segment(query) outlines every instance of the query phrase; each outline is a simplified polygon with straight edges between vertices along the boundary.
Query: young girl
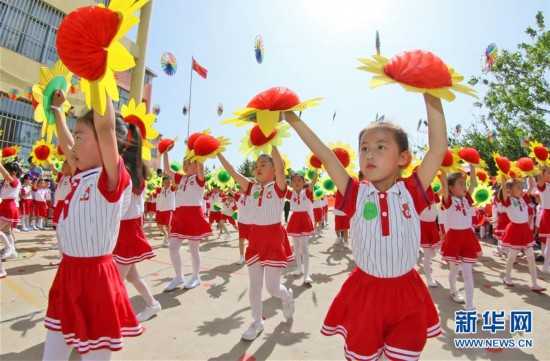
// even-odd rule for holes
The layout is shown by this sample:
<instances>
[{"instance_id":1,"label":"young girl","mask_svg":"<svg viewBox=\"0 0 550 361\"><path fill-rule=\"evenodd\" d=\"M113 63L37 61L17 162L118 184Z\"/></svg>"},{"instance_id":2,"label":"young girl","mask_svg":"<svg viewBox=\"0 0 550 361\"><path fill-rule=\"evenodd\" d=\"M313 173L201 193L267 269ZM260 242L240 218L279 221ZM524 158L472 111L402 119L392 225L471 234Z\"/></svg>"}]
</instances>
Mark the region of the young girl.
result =
<instances>
[{"instance_id":1,"label":"young girl","mask_svg":"<svg viewBox=\"0 0 550 361\"><path fill-rule=\"evenodd\" d=\"M24 233L30 230L30 218L32 207L32 203L33 201L31 191L32 193L32 188L31 184L30 175L26 174L22 177L22 183L20 195L21 200L20 201L21 225L21 229Z\"/></svg>"},{"instance_id":2,"label":"young girl","mask_svg":"<svg viewBox=\"0 0 550 361\"><path fill-rule=\"evenodd\" d=\"M43 226L44 228L48 227L48 220L50 216L51 204L52 199L51 184L51 180L49 179L45 179L45 187L44 185L45 196L44 196L46 204L46 216L44 217L44 221Z\"/></svg>"},{"instance_id":3,"label":"young girl","mask_svg":"<svg viewBox=\"0 0 550 361\"><path fill-rule=\"evenodd\" d=\"M347 214L342 211L338 209L337 205L341 204L343 201L343 197L339 191L335 195L335 205L333 209L336 237L334 244L336 246L342 244L343 248L348 249L349 247L349 236L350 222L350 218Z\"/></svg>"},{"instance_id":4,"label":"young girl","mask_svg":"<svg viewBox=\"0 0 550 361\"><path fill-rule=\"evenodd\" d=\"M313 208L313 189L318 176L317 168L314 173L313 178L307 188L304 189L305 185L305 179L303 175L299 173L295 173L291 179L291 183L293 190L288 190L285 197L290 200L292 214L286 228L287 234L293 239L294 247L294 254L297 266L293 273L294 277L304 274L304 283L311 284L312 280L309 273L309 237L314 234L313 223L310 214Z\"/></svg>"},{"instance_id":5,"label":"young girl","mask_svg":"<svg viewBox=\"0 0 550 361\"><path fill-rule=\"evenodd\" d=\"M542 211L540 218L539 235L541 243L541 249L544 259L544 263L542 269L542 273L550 273L550 245L548 245L548 241L550 238L550 167L546 166L544 167L540 167L541 173L537 177L537 187L540 197L540 203Z\"/></svg>"},{"instance_id":6,"label":"young girl","mask_svg":"<svg viewBox=\"0 0 550 361\"><path fill-rule=\"evenodd\" d=\"M447 146L446 126L440 99L424 94L428 116L430 148L418 169L410 178L398 178L400 171L410 159L407 135L403 129L396 125L384 122L374 122L359 133L360 169L368 182L360 182L350 177L332 151L294 113L285 112L286 119L310 149L321 161L344 199L339 208L351 217L351 248L357 266L346 281L330 307L321 332L326 335L341 334L345 339L345 357L349 359L377 359L383 354L392 359L413 360L418 359L428 337L435 337L441 333L437 312L426 286L415 269L420 243L419 213L431 203L432 195L430 185L444 157Z\"/></svg>"},{"instance_id":7,"label":"young girl","mask_svg":"<svg viewBox=\"0 0 550 361\"><path fill-rule=\"evenodd\" d=\"M45 182L41 177L36 179L34 183L32 188L33 204L33 219L31 225L31 229L44 230L43 222L45 217L47 217L46 193L45 186Z\"/></svg>"},{"instance_id":8,"label":"young girl","mask_svg":"<svg viewBox=\"0 0 550 361\"><path fill-rule=\"evenodd\" d=\"M157 193L151 193L146 197L145 204L145 221L147 221L147 225L149 228L152 227L152 221L155 216L156 218L156 211L155 194Z\"/></svg>"},{"instance_id":9,"label":"young girl","mask_svg":"<svg viewBox=\"0 0 550 361\"><path fill-rule=\"evenodd\" d=\"M252 206L252 202L249 195L246 194L246 189L242 188L239 188L239 192L236 194L235 199L237 203L238 207L237 221L238 225L239 239L239 250L240 256L236 264L240 265L244 264L245 260L244 255L244 244L245 240L248 240L248 236L250 229L252 221L252 215L253 211Z\"/></svg>"},{"instance_id":10,"label":"young girl","mask_svg":"<svg viewBox=\"0 0 550 361\"><path fill-rule=\"evenodd\" d=\"M441 243L439 232L436 221L438 214L437 203L439 203L439 198L436 193L434 196L434 202L432 202L428 208L424 209L420 215L421 242L420 244L424 255L423 262L423 267L426 279L426 282L429 287L437 287L437 283L433 280L430 265L431 261L436 254L437 250Z\"/></svg>"},{"instance_id":11,"label":"young girl","mask_svg":"<svg viewBox=\"0 0 550 361\"><path fill-rule=\"evenodd\" d=\"M505 212L502 204L503 192L503 185L500 185L497 189L493 202L495 206L493 209L493 223L497 222L493 233L497 241L497 248L493 253L499 257L506 256L506 252L502 244L502 237L507 226L510 222L507 212Z\"/></svg>"},{"instance_id":12,"label":"young girl","mask_svg":"<svg viewBox=\"0 0 550 361\"><path fill-rule=\"evenodd\" d=\"M506 181L505 176L502 176L502 184L506 184L506 190L503 194L502 203L504 210L508 215L510 222L507 227L502 238L502 246L508 249L508 260L506 266L506 275L502 282L508 287L516 287L511 279L511 273L518 251L522 250L526 255L530 274L532 282L531 290L534 292L542 292L547 289L537 285L537 272L533 249L535 243L533 231L529 225L529 212L528 205L531 203L529 197L535 186L534 178L528 177L529 183L529 187L526 192L523 192L523 184L519 179L515 178Z\"/></svg>"},{"instance_id":13,"label":"young girl","mask_svg":"<svg viewBox=\"0 0 550 361\"><path fill-rule=\"evenodd\" d=\"M142 261L156 256L143 232L144 197L146 192L145 176L149 173L149 169L142 159L142 139L139 129L135 124L127 123L117 116L116 129L118 145L125 144L123 148L119 146L118 150L122 157L126 170L130 173L132 188L129 207L122 216L119 233L116 245L113 251L113 256L122 278L132 283L146 303L145 309L136 316L139 322L144 322L153 316L161 310L161 305L153 296L147 285L139 275L136 264Z\"/></svg>"},{"instance_id":14,"label":"young girl","mask_svg":"<svg viewBox=\"0 0 550 361\"><path fill-rule=\"evenodd\" d=\"M175 184L179 187L176 194L176 208L172 222L169 244L169 249L171 261L175 272L175 278L168 283L163 290L167 291L171 291L185 282L182 270L182 264L180 252L179 253L183 239L187 239L191 260L193 273L192 277L184 286L185 289L191 289L197 287L202 282L199 275L200 267L200 261L199 244L202 239L213 235L212 231L206 220L202 211L201 201L204 193L205 180L204 167L202 163L196 162L191 163L188 159L184 159L183 166L184 174L174 172L170 167L168 152L164 152L164 166L166 174L172 178Z\"/></svg>"},{"instance_id":15,"label":"young girl","mask_svg":"<svg viewBox=\"0 0 550 361\"><path fill-rule=\"evenodd\" d=\"M0 205L0 237L4 245L4 251L1 256L2 259L13 258L17 257L17 254L15 246L15 241L12 230L13 224L17 224L20 219L20 214L16 204L21 185L18 179L21 174L21 169L18 163L14 162L10 162L5 164L0 164L0 172L4 179L2 190L2 199Z\"/></svg>"},{"instance_id":16,"label":"young girl","mask_svg":"<svg viewBox=\"0 0 550 361\"><path fill-rule=\"evenodd\" d=\"M221 200L222 200L221 195L219 192L220 188L216 185L213 185L211 193L209 197L210 209L208 219L211 228L215 221L220 229L219 235L221 236L223 230L219 226L221 218L221 210L217 208L220 204Z\"/></svg>"},{"instance_id":17,"label":"young girl","mask_svg":"<svg viewBox=\"0 0 550 361\"><path fill-rule=\"evenodd\" d=\"M221 205L220 232L226 232L226 239L229 239L231 235L230 235L227 224L231 224L234 230L238 231L236 223L232 216L237 209L236 203L233 195L229 190L226 197L226 198L222 200Z\"/></svg>"},{"instance_id":18,"label":"young girl","mask_svg":"<svg viewBox=\"0 0 550 361\"><path fill-rule=\"evenodd\" d=\"M321 233L323 228L323 208L324 206L322 198L318 198L314 197L315 198L313 202L313 210L314 220L315 236L317 237L321 237Z\"/></svg>"},{"instance_id":19,"label":"young girl","mask_svg":"<svg viewBox=\"0 0 550 361\"><path fill-rule=\"evenodd\" d=\"M57 132L62 151L75 166L75 173L71 180L72 189L63 202L63 207L58 222L58 230L64 255L50 290L45 322L47 332L43 360L67 360L73 347L81 354L91 353L84 358L105 360L111 358L111 352L122 349L122 336L139 336L143 331L134 313L121 277L112 258L122 216L128 207L131 189L130 178L119 155L115 127L115 116L112 101L107 97L105 116L92 111L77 120L74 130L74 140L61 116L61 106L66 99L63 90L55 90L52 101L52 109L55 116Z\"/></svg>"},{"instance_id":20,"label":"young girl","mask_svg":"<svg viewBox=\"0 0 550 361\"><path fill-rule=\"evenodd\" d=\"M288 289L281 284L281 271L288 263L294 259L286 232L281 223L284 202L287 186L284 170L284 163L277 148L273 146L272 155L261 154L257 159L254 166L254 175L258 182L251 182L235 170L222 154L217 154L222 165L247 193L252 204L252 224L248 236L249 241L245 256L248 268L250 281L249 298L254 321L242 335L243 340L254 340L264 330L264 323L262 317L262 290L265 276L265 283L268 293L282 300L283 315L287 319L291 319L294 312L294 301L292 289Z\"/></svg>"},{"instance_id":21,"label":"young girl","mask_svg":"<svg viewBox=\"0 0 550 361\"><path fill-rule=\"evenodd\" d=\"M473 303L474 282L473 277L473 266L482 252L479 242L472 227L473 207L473 201L470 195L475 188L477 181L475 166L470 167L470 185L467 190L465 175L461 172L451 172L448 177L442 169L441 173L442 193L442 205L445 209L447 224L447 232L441 248L442 257L449 263L450 268L449 279L451 298L458 303L466 303L466 310L475 310ZM466 298L457 290L456 283L460 264L462 271Z\"/></svg>"},{"instance_id":22,"label":"young girl","mask_svg":"<svg viewBox=\"0 0 550 361\"><path fill-rule=\"evenodd\" d=\"M176 187L171 186L171 178L168 176L164 176L162 182L163 186L160 193L157 195L156 220L157 225L164 239L164 246L168 247L168 242L170 234L171 225L175 208L175 197Z\"/></svg>"},{"instance_id":23,"label":"young girl","mask_svg":"<svg viewBox=\"0 0 550 361\"><path fill-rule=\"evenodd\" d=\"M68 160L63 163L61 171L57 170L54 164L50 162L49 166L53 174L57 175L57 183L54 195L53 213L52 218L53 227L56 231L56 235L57 243L55 244L59 252L59 258L49 263L52 266L56 266L60 264L63 254L60 244L60 238L59 233L57 230L57 226L63 207L65 198L71 191L71 180L72 172L71 161ZM75 167L74 160L72 166ZM52 248L56 248L53 245Z\"/></svg>"}]
</instances>

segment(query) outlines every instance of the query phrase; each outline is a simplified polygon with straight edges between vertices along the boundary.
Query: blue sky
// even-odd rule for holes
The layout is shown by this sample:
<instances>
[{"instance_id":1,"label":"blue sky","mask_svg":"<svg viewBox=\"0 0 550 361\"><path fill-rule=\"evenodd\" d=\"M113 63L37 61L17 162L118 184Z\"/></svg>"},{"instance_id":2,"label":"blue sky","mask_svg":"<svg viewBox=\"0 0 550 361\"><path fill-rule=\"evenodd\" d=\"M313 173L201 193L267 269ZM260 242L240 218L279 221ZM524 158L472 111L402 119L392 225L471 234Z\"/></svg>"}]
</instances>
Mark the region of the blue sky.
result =
<instances>
[{"instance_id":1,"label":"blue sky","mask_svg":"<svg viewBox=\"0 0 550 361\"><path fill-rule=\"evenodd\" d=\"M383 114L404 126L408 130L411 142L417 145L426 142L426 135L416 131L417 120L426 116L421 95L406 92L398 85L369 89L371 74L356 70L360 64L357 59L375 54L375 32L380 32L382 56L391 57L405 50L422 49L432 51L467 78L481 73L480 63L485 46L494 42L500 48L515 49L517 44L528 39L524 31L528 26L534 26L537 11L542 10L548 24L550 20L550 1L474 1L462 0L386 1L240 0L156 0L154 4L147 53L147 66L160 76L154 80L152 104L160 104L161 109L156 126L165 136L173 138L178 134L182 140L187 136L187 118L181 111L189 96L191 56L209 71L206 81L193 73L191 112L191 133L210 127L214 136L225 136L233 140L226 155L233 164L239 165L243 159L238 147L248 128L221 124L221 120L233 117L232 112L245 106L254 95L273 86L285 86L295 91L303 100L324 96L320 106L305 110L303 118L325 142L345 141L356 149L358 132L379 114ZM466 129L482 111L472 106L475 99L458 93L456 101L443 103L449 130L460 123ZM288 156L294 169L301 168L309 151L293 131L292 137L285 139L281 151ZM172 78L164 74L160 65L160 56L167 51L173 53L178 61L177 73ZM260 34L264 40L265 58L261 65L257 63L254 54L254 39ZM171 160L181 160L185 149L184 141L179 141L171 154ZM224 104L224 113L220 118L216 112L218 103ZM478 87L478 92L483 95L485 89ZM220 164L209 160L206 165Z\"/></svg>"}]
</instances>

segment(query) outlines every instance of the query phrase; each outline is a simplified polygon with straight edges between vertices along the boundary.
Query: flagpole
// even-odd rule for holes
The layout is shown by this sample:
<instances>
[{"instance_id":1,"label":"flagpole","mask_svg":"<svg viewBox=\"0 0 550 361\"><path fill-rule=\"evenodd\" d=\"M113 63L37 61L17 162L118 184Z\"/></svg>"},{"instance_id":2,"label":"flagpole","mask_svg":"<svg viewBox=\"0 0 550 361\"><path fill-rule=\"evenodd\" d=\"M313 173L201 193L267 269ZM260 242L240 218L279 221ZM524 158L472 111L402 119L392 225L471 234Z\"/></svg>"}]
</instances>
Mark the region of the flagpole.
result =
<instances>
[{"instance_id":1,"label":"flagpole","mask_svg":"<svg viewBox=\"0 0 550 361\"><path fill-rule=\"evenodd\" d=\"M187 139L189 138L190 134L190 118L191 110L192 88L193 68L193 56L192 58L192 63L190 69L190 82L189 97L188 108L189 106L188 113L188 120L187 135Z\"/></svg>"}]
</instances>

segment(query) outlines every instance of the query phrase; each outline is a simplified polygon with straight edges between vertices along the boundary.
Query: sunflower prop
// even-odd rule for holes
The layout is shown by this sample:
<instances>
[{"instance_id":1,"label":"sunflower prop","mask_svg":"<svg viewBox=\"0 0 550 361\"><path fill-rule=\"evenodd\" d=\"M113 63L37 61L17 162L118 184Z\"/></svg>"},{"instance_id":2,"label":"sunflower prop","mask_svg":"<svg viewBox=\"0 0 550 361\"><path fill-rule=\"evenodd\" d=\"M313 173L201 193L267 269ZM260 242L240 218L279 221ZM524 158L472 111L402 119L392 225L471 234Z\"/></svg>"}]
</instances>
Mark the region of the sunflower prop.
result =
<instances>
[{"instance_id":1,"label":"sunflower prop","mask_svg":"<svg viewBox=\"0 0 550 361\"><path fill-rule=\"evenodd\" d=\"M325 190L320 187L318 189L314 190L313 194L314 198L314 200L318 200L322 199L325 195Z\"/></svg>"},{"instance_id":2,"label":"sunflower prop","mask_svg":"<svg viewBox=\"0 0 550 361\"><path fill-rule=\"evenodd\" d=\"M304 175L307 180L312 181L316 170L317 171L319 170L317 169L311 168L306 172L304 172Z\"/></svg>"},{"instance_id":3,"label":"sunflower prop","mask_svg":"<svg viewBox=\"0 0 550 361\"><path fill-rule=\"evenodd\" d=\"M357 158L356 152L351 149L350 143L344 143L341 141L339 141L335 144L329 141L329 147L336 156L344 168L348 171L355 169L355 165Z\"/></svg>"},{"instance_id":4,"label":"sunflower prop","mask_svg":"<svg viewBox=\"0 0 550 361\"><path fill-rule=\"evenodd\" d=\"M221 190L225 190L234 188L236 183L229 173L222 167L218 167L216 171L212 173L211 177L211 181L213 181L219 186Z\"/></svg>"},{"instance_id":5,"label":"sunflower prop","mask_svg":"<svg viewBox=\"0 0 550 361\"><path fill-rule=\"evenodd\" d=\"M154 114L146 112L146 106L143 102L136 106L134 98L132 98L127 106L122 104L121 114L125 122L136 125L140 131L142 142L142 158L146 160L151 160L151 152L150 150L156 147L147 140L153 140L159 136L159 132L155 129L152 126L155 121L156 117Z\"/></svg>"},{"instance_id":6,"label":"sunflower prop","mask_svg":"<svg viewBox=\"0 0 550 361\"><path fill-rule=\"evenodd\" d=\"M164 152L172 150L175 144L179 137L177 136L173 139L166 138L160 139L157 149L158 151L160 157Z\"/></svg>"},{"instance_id":7,"label":"sunflower prop","mask_svg":"<svg viewBox=\"0 0 550 361\"><path fill-rule=\"evenodd\" d=\"M291 165L290 161L286 155L286 154L281 153L281 157L283 161L285 169L285 175L289 176L289 170L291 169Z\"/></svg>"},{"instance_id":8,"label":"sunflower prop","mask_svg":"<svg viewBox=\"0 0 550 361\"><path fill-rule=\"evenodd\" d=\"M243 151L243 156L246 158L252 151L255 159L262 153L267 154L271 154L273 146L281 146L283 137L284 138L290 137L290 125L283 123L278 123L268 137L264 135L258 124L256 124L248 130L246 135L242 140L239 150Z\"/></svg>"},{"instance_id":9,"label":"sunflower prop","mask_svg":"<svg viewBox=\"0 0 550 361\"><path fill-rule=\"evenodd\" d=\"M484 184L488 184L490 180L490 177L486 170L479 168L476 172L476 174L478 181Z\"/></svg>"},{"instance_id":10,"label":"sunflower prop","mask_svg":"<svg viewBox=\"0 0 550 361\"><path fill-rule=\"evenodd\" d=\"M306 162L307 167L309 168L322 169L323 167L321 160L314 154L311 152L310 152L307 157Z\"/></svg>"},{"instance_id":11,"label":"sunflower prop","mask_svg":"<svg viewBox=\"0 0 550 361\"><path fill-rule=\"evenodd\" d=\"M113 101L119 101L119 96L114 72L125 71L135 66L134 56L118 41L140 20L134 14L149 0L138 0L134 1L122 0L113 0L107 9L102 5L81 7L68 14L63 20L58 28L56 44L59 57L70 70L81 78L80 87L86 98L86 104L102 115L106 112L106 93L110 96Z\"/></svg>"},{"instance_id":12,"label":"sunflower prop","mask_svg":"<svg viewBox=\"0 0 550 361\"><path fill-rule=\"evenodd\" d=\"M413 173L413 172L417 170L420 165L421 161L419 158L413 157L412 159L407 166L403 168L401 172L401 176L404 178L410 177Z\"/></svg>"},{"instance_id":13,"label":"sunflower prop","mask_svg":"<svg viewBox=\"0 0 550 361\"><path fill-rule=\"evenodd\" d=\"M246 124L251 121L256 121L265 137L269 137L272 133L279 121L280 113L286 111L302 111L309 107L318 105L318 101L322 100L322 98L317 98L301 102L297 94L293 91L285 87L273 87L256 95L247 105L247 107L236 111L232 113L238 117L222 121L222 124L236 123L238 127Z\"/></svg>"},{"instance_id":14,"label":"sunflower prop","mask_svg":"<svg viewBox=\"0 0 550 361\"><path fill-rule=\"evenodd\" d=\"M231 143L228 138L221 137L215 138L209 134L204 134L198 137L197 137L193 144L193 149L189 151L186 155L186 159L190 159L192 162L197 161L203 163L209 158L213 159L220 153L226 151L226 147Z\"/></svg>"},{"instance_id":15,"label":"sunflower prop","mask_svg":"<svg viewBox=\"0 0 550 361\"><path fill-rule=\"evenodd\" d=\"M481 159L479 153L476 149L472 148L462 148L464 149L460 149L457 153L460 159L466 163L479 167L484 168L488 167L484 160Z\"/></svg>"},{"instance_id":16,"label":"sunflower prop","mask_svg":"<svg viewBox=\"0 0 550 361\"><path fill-rule=\"evenodd\" d=\"M186 141L187 147L185 158L189 158L188 157L190 153L194 148L195 141L201 136L203 135L207 135L211 133L210 129L206 129L201 132L196 132L190 135Z\"/></svg>"},{"instance_id":17,"label":"sunflower prop","mask_svg":"<svg viewBox=\"0 0 550 361\"><path fill-rule=\"evenodd\" d=\"M497 153L493 153L493 158L496 166L498 170L497 173L497 182L501 182L501 175L505 175L507 179L510 175L509 174L511 170L511 163L508 158L501 156Z\"/></svg>"},{"instance_id":18,"label":"sunflower prop","mask_svg":"<svg viewBox=\"0 0 550 361\"><path fill-rule=\"evenodd\" d=\"M337 190L335 183L327 176L324 177L318 181L319 186L320 184L320 189L322 189L323 190L325 194L329 196L334 194Z\"/></svg>"},{"instance_id":19,"label":"sunflower prop","mask_svg":"<svg viewBox=\"0 0 550 361\"><path fill-rule=\"evenodd\" d=\"M451 90L463 93L477 98L475 90L463 84L458 83L465 78L452 68L444 63L440 58L430 52L422 50L416 50L412 51L407 51L390 59L377 55L372 56L374 60L364 58L358 60L366 65L358 67L358 69L377 74L371 81L370 88L393 83L399 83L405 90L415 92L424 93L428 93L436 97L450 101L454 100L456 96Z\"/></svg>"},{"instance_id":20,"label":"sunflower prop","mask_svg":"<svg viewBox=\"0 0 550 361\"><path fill-rule=\"evenodd\" d=\"M51 143L47 142L43 139L36 142L33 146L30 154L32 158L33 163L39 166L45 166L52 162L54 157L55 149Z\"/></svg>"},{"instance_id":21,"label":"sunflower prop","mask_svg":"<svg viewBox=\"0 0 550 361\"><path fill-rule=\"evenodd\" d=\"M53 134L57 135L54 113L51 109L53 95L56 90L60 89L66 92L70 83L72 78L72 74L63 63L59 59L54 65L52 69L45 67L41 67L39 78L39 82L32 87L33 107L35 102L37 103L34 114L34 118L38 123L42 123L42 129L41 136L51 143ZM62 105L61 117L65 120L65 114L71 107L70 103L66 100Z\"/></svg>"},{"instance_id":22,"label":"sunflower prop","mask_svg":"<svg viewBox=\"0 0 550 361\"><path fill-rule=\"evenodd\" d=\"M441 166L447 175L448 173L457 171L462 170L462 168L459 163L460 158L457 154L456 150L453 150L447 149L443 160Z\"/></svg>"},{"instance_id":23,"label":"sunflower prop","mask_svg":"<svg viewBox=\"0 0 550 361\"><path fill-rule=\"evenodd\" d=\"M434 193L436 193L440 190L442 186L439 177L435 177L431 184L432 189Z\"/></svg>"},{"instance_id":24,"label":"sunflower prop","mask_svg":"<svg viewBox=\"0 0 550 361\"><path fill-rule=\"evenodd\" d=\"M14 145L12 146L6 147L2 149L2 160L5 162L10 162L15 160L20 150L19 146L18 145Z\"/></svg>"},{"instance_id":25,"label":"sunflower prop","mask_svg":"<svg viewBox=\"0 0 550 361\"><path fill-rule=\"evenodd\" d=\"M66 157L62 150L60 145L58 145L55 150L54 155L56 159L62 162L66 161Z\"/></svg>"},{"instance_id":26,"label":"sunflower prop","mask_svg":"<svg viewBox=\"0 0 550 361\"><path fill-rule=\"evenodd\" d=\"M550 161L548 149L541 144L541 143L535 141L531 141L529 145L531 151L529 155L529 157L534 158L539 165L544 166L550 166Z\"/></svg>"},{"instance_id":27,"label":"sunflower prop","mask_svg":"<svg viewBox=\"0 0 550 361\"><path fill-rule=\"evenodd\" d=\"M475 206L480 207L484 207L490 204L493 198L493 189L486 184L478 184L475 188L473 192L472 197L474 201Z\"/></svg>"},{"instance_id":28,"label":"sunflower prop","mask_svg":"<svg viewBox=\"0 0 550 361\"><path fill-rule=\"evenodd\" d=\"M538 174L542 173L541 172L535 165L532 159L525 157L523 157L518 159L515 163L516 168L520 171L520 174L524 177L534 177L534 175Z\"/></svg>"}]
</instances>

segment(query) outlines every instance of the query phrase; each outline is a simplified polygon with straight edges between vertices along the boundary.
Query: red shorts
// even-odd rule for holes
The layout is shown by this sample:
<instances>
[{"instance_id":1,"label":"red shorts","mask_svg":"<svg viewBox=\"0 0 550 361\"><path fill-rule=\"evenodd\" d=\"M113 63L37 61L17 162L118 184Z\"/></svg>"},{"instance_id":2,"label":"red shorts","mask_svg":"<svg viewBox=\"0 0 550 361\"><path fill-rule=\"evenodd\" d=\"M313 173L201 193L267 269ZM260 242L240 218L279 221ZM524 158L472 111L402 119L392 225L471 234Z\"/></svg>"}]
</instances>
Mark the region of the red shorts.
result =
<instances>
[{"instance_id":1,"label":"red shorts","mask_svg":"<svg viewBox=\"0 0 550 361\"><path fill-rule=\"evenodd\" d=\"M247 224L241 223L239 221L238 226L239 239L248 239L249 232L250 230L251 224Z\"/></svg>"},{"instance_id":2,"label":"red shorts","mask_svg":"<svg viewBox=\"0 0 550 361\"><path fill-rule=\"evenodd\" d=\"M33 217L47 217L47 209L46 202L37 201L33 201L33 213L32 211Z\"/></svg>"},{"instance_id":3,"label":"red shorts","mask_svg":"<svg viewBox=\"0 0 550 361\"><path fill-rule=\"evenodd\" d=\"M461 262L466 263L476 263L478 258L482 253L482 251L478 240L473 230L471 228L462 230L450 229L447 232L440 251L443 259L450 262L453 261L457 264Z\"/></svg>"},{"instance_id":4,"label":"red shorts","mask_svg":"<svg viewBox=\"0 0 550 361\"><path fill-rule=\"evenodd\" d=\"M22 199L20 202L20 214L23 215L31 215L33 199Z\"/></svg>"},{"instance_id":5,"label":"red shorts","mask_svg":"<svg viewBox=\"0 0 550 361\"><path fill-rule=\"evenodd\" d=\"M136 318L123 281L111 255L82 258L64 255L50 290L45 321L45 327L53 331L62 332L67 345L74 347L81 354L100 349L109 349L113 351L122 350L122 337L138 336L144 331Z\"/></svg>"},{"instance_id":6,"label":"red shorts","mask_svg":"<svg viewBox=\"0 0 550 361\"><path fill-rule=\"evenodd\" d=\"M144 213L155 212L156 212L156 204L152 202L145 202L144 209Z\"/></svg>"},{"instance_id":7,"label":"red shorts","mask_svg":"<svg viewBox=\"0 0 550 361\"><path fill-rule=\"evenodd\" d=\"M228 216L224 214L221 214L220 219L233 225L236 226L236 224L235 220L232 216Z\"/></svg>"},{"instance_id":8,"label":"red shorts","mask_svg":"<svg viewBox=\"0 0 550 361\"><path fill-rule=\"evenodd\" d=\"M534 234L530 227L528 223L523 223L519 224L511 222L507 226L502 238L502 246L516 250L522 250L533 247L535 244Z\"/></svg>"},{"instance_id":9,"label":"red shorts","mask_svg":"<svg viewBox=\"0 0 550 361\"><path fill-rule=\"evenodd\" d=\"M441 244L439 232L436 222L428 222L420 221L421 239L421 247L426 248L436 248Z\"/></svg>"},{"instance_id":10,"label":"red shorts","mask_svg":"<svg viewBox=\"0 0 550 361\"><path fill-rule=\"evenodd\" d=\"M172 219L172 225L170 235L171 238L176 238L181 240L186 239L195 241L199 241L206 237L213 235L212 230L205 217L201 206L182 206L177 208Z\"/></svg>"},{"instance_id":11,"label":"red shorts","mask_svg":"<svg viewBox=\"0 0 550 361\"><path fill-rule=\"evenodd\" d=\"M390 360L415 360L419 358L428 338L435 337L441 333L440 322L436 308L426 286L416 270L412 270L404 275L393 278L378 278L367 274L356 266L331 304L320 333L328 336L339 334L343 336L345 340L344 352L347 360L377 360L384 352Z\"/></svg>"},{"instance_id":12,"label":"red shorts","mask_svg":"<svg viewBox=\"0 0 550 361\"><path fill-rule=\"evenodd\" d=\"M16 205L14 199L2 199L0 206L0 220L11 223L18 223L20 220L20 215L19 210Z\"/></svg>"},{"instance_id":13,"label":"red shorts","mask_svg":"<svg viewBox=\"0 0 550 361\"><path fill-rule=\"evenodd\" d=\"M337 232L350 229L350 217L346 215L343 216L339 215L335 215L335 231Z\"/></svg>"},{"instance_id":14,"label":"red shorts","mask_svg":"<svg viewBox=\"0 0 550 361\"><path fill-rule=\"evenodd\" d=\"M507 215L507 213L499 213L497 222L497 226L494 228L494 232L493 233L496 237L501 238L504 233L504 231L510 221Z\"/></svg>"},{"instance_id":15,"label":"red shorts","mask_svg":"<svg viewBox=\"0 0 550 361\"><path fill-rule=\"evenodd\" d=\"M221 219L221 211L213 211L211 210L209 214L208 222L211 224L215 222L219 222Z\"/></svg>"},{"instance_id":16,"label":"red shorts","mask_svg":"<svg viewBox=\"0 0 550 361\"><path fill-rule=\"evenodd\" d=\"M286 232L282 225L279 223L270 225L251 225L248 237L248 246L245 253L246 264L250 266L260 261L261 266L267 267L286 268L288 262L292 262L294 258Z\"/></svg>"},{"instance_id":17,"label":"red shorts","mask_svg":"<svg viewBox=\"0 0 550 361\"><path fill-rule=\"evenodd\" d=\"M145 236L143 230L143 224L142 217L126 220L121 221L119 233L116 245L113 251L113 257L116 263L127 265L134 264L155 257L156 255Z\"/></svg>"},{"instance_id":18,"label":"red shorts","mask_svg":"<svg viewBox=\"0 0 550 361\"><path fill-rule=\"evenodd\" d=\"M314 208L313 211L314 217L314 221L315 223L320 222L322 222L323 218L323 208Z\"/></svg>"},{"instance_id":19,"label":"red shorts","mask_svg":"<svg viewBox=\"0 0 550 361\"><path fill-rule=\"evenodd\" d=\"M538 229L538 233L541 241L542 243L546 244L547 240L547 238L550 238L550 209L543 209L541 213L541 218L540 225Z\"/></svg>"},{"instance_id":20,"label":"red shorts","mask_svg":"<svg viewBox=\"0 0 550 361\"><path fill-rule=\"evenodd\" d=\"M328 214L328 205L324 205L326 206L323 206L323 213L324 215Z\"/></svg>"},{"instance_id":21,"label":"red shorts","mask_svg":"<svg viewBox=\"0 0 550 361\"><path fill-rule=\"evenodd\" d=\"M172 222L174 211L156 211L156 221L157 225L170 226Z\"/></svg>"},{"instance_id":22,"label":"red shorts","mask_svg":"<svg viewBox=\"0 0 550 361\"><path fill-rule=\"evenodd\" d=\"M313 223L310 216L308 212L302 211L304 212L293 212L287 225L286 229L287 235L293 237L310 236L314 234Z\"/></svg>"}]
</instances>

